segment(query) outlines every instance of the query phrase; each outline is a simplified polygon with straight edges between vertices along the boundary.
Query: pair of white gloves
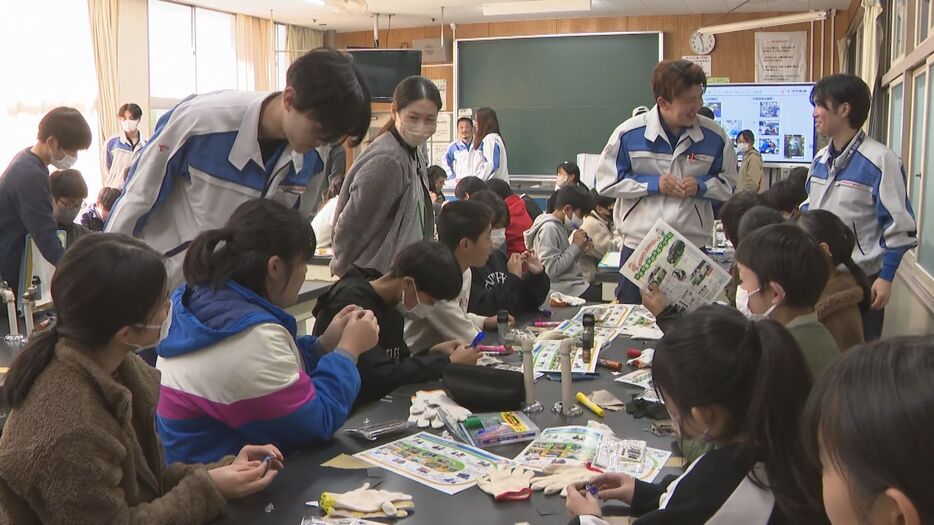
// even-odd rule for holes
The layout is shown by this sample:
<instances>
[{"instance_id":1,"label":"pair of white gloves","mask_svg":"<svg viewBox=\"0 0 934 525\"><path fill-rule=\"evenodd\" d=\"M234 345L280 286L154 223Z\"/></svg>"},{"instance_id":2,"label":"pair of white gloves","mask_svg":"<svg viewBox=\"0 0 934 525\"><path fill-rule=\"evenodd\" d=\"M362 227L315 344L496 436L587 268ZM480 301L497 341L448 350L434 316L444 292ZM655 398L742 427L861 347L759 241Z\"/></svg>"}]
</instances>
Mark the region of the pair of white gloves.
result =
<instances>
[{"instance_id":1,"label":"pair of white gloves","mask_svg":"<svg viewBox=\"0 0 934 525\"><path fill-rule=\"evenodd\" d=\"M404 493L382 490L370 489L370 483L364 483L361 487L344 493L335 493L325 492L320 495L320 506L329 516L342 517L357 517L361 514L368 516L372 514L382 514L388 517L400 517L397 506L411 508L412 496ZM403 513L402 518L408 513Z\"/></svg>"},{"instance_id":2,"label":"pair of white gloves","mask_svg":"<svg viewBox=\"0 0 934 525\"><path fill-rule=\"evenodd\" d=\"M444 422L438 410L443 410L452 421L462 422L473 413L459 405L449 398L444 390L418 391L411 399L410 415L408 421L414 423L420 428L444 428Z\"/></svg>"},{"instance_id":3,"label":"pair of white gloves","mask_svg":"<svg viewBox=\"0 0 934 525\"><path fill-rule=\"evenodd\" d=\"M530 498L532 490L543 490L546 495L551 495L559 493L566 498L566 486L589 482L601 473L588 468L584 464L553 464L546 467L543 476L534 477L535 472L519 466L512 466L505 464L496 466L482 478L478 482L478 487L485 492L493 496L496 501L524 500Z\"/></svg>"}]
</instances>

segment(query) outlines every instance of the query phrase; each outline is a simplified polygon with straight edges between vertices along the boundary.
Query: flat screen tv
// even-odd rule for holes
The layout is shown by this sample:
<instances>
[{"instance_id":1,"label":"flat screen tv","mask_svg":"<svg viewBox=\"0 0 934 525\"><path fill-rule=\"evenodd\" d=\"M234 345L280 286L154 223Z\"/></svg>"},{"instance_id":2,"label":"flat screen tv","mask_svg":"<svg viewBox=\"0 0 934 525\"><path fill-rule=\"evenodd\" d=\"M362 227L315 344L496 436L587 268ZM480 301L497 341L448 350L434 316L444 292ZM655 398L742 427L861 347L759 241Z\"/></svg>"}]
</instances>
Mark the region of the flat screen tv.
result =
<instances>
[{"instance_id":1,"label":"flat screen tv","mask_svg":"<svg viewBox=\"0 0 934 525\"><path fill-rule=\"evenodd\" d=\"M409 76L421 74L422 51L410 49L349 49L346 51L353 56L354 61L363 73L367 81L373 100L379 102L390 102L395 88L400 81Z\"/></svg>"}]
</instances>

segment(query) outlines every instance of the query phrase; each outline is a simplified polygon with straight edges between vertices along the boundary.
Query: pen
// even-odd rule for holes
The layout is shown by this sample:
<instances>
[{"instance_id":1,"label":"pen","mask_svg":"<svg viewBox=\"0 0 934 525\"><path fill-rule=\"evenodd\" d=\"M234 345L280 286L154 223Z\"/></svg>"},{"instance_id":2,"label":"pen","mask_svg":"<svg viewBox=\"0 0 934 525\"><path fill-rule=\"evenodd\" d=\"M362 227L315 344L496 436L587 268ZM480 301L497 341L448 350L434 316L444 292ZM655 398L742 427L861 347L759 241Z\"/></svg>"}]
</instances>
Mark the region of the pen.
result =
<instances>
[{"instance_id":1,"label":"pen","mask_svg":"<svg viewBox=\"0 0 934 525\"><path fill-rule=\"evenodd\" d=\"M487 345L479 345L475 347L481 352L505 354L510 352L502 345L495 346Z\"/></svg>"},{"instance_id":2,"label":"pen","mask_svg":"<svg viewBox=\"0 0 934 525\"><path fill-rule=\"evenodd\" d=\"M558 321L535 321L534 326L538 327L553 328L558 326L562 323Z\"/></svg>"},{"instance_id":3,"label":"pen","mask_svg":"<svg viewBox=\"0 0 934 525\"><path fill-rule=\"evenodd\" d=\"M477 334L469 346L475 348L476 348L479 343L484 339L486 335L483 331L477 333Z\"/></svg>"},{"instance_id":4,"label":"pen","mask_svg":"<svg viewBox=\"0 0 934 525\"><path fill-rule=\"evenodd\" d=\"M578 392L576 396L576 400L583 405L600 417L604 417L604 410L589 399L581 392Z\"/></svg>"}]
</instances>

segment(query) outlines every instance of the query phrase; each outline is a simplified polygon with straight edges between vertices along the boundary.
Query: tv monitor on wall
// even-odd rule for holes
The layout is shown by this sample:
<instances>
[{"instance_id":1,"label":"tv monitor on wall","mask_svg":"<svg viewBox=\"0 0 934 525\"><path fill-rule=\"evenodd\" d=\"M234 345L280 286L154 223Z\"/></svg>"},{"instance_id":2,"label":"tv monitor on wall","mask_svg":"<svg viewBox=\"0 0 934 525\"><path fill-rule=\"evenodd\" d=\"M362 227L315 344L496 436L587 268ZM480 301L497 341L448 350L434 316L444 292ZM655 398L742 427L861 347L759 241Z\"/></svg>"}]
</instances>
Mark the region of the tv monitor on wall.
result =
<instances>
[{"instance_id":1,"label":"tv monitor on wall","mask_svg":"<svg viewBox=\"0 0 934 525\"><path fill-rule=\"evenodd\" d=\"M348 49L347 52L351 54L367 81L373 101L380 102L391 102L393 93L399 82L410 76L421 74L422 51L410 49Z\"/></svg>"}]
</instances>

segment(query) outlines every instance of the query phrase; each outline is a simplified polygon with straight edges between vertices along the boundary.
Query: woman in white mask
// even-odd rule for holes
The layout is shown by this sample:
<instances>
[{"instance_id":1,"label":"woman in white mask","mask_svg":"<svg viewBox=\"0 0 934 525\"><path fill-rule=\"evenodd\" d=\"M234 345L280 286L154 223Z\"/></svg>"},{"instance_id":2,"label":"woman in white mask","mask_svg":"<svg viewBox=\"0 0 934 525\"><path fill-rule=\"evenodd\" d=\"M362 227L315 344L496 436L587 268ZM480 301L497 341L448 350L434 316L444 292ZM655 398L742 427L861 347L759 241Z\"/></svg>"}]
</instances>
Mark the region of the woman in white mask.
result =
<instances>
[{"instance_id":1,"label":"woman in white mask","mask_svg":"<svg viewBox=\"0 0 934 525\"><path fill-rule=\"evenodd\" d=\"M338 200L335 225L332 240L334 254L330 268L335 275L343 276L352 265L374 269L386 274L401 250L417 241L434 238L434 216L427 173L427 159L417 150L435 133L438 113L442 106L440 93L434 83L422 76L411 76L398 83L393 96L392 117L378 136L355 161L346 177Z\"/></svg>"},{"instance_id":2,"label":"woman in white mask","mask_svg":"<svg viewBox=\"0 0 934 525\"><path fill-rule=\"evenodd\" d=\"M745 190L757 193L763 192L763 160L761 154L755 146L755 140L753 132L747 129L740 132L736 139L738 152L742 157L742 162L740 170L739 184L736 190L739 191Z\"/></svg>"}]
</instances>

